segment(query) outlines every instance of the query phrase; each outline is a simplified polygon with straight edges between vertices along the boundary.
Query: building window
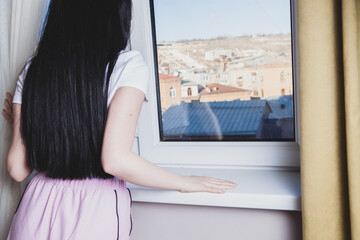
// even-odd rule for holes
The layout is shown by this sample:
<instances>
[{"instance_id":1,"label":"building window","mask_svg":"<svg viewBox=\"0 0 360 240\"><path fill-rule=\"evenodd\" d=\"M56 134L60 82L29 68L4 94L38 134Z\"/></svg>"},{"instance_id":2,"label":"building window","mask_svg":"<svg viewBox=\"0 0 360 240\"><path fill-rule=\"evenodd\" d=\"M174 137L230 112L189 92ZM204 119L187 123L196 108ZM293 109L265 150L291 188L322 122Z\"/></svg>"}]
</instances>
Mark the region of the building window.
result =
<instances>
[{"instance_id":1,"label":"building window","mask_svg":"<svg viewBox=\"0 0 360 240\"><path fill-rule=\"evenodd\" d=\"M252 82L257 82L257 73L256 72L252 72L251 74L251 78Z\"/></svg>"},{"instance_id":2,"label":"building window","mask_svg":"<svg viewBox=\"0 0 360 240\"><path fill-rule=\"evenodd\" d=\"M283 87L281 90L281 94L282 96L285 95L285 89Z\"/></svg>"},{"instance_id":3,"label":"building window","mask_svg":"<svg viewBox=\"0 0 360 240\"><path fill-rule=\"evenodd\" d=\"M282 71L280 75L280 81L283 82L285 81L285 73Z\"/></svg>"},{"instance_id":4,"label":"building window","mask_svg":"<svg viewBox=\"0 0 360 240\"><path fill-rule=\"evenodd\" d=\"M189 87L187 90L187 94L188 96L192 96L192 89Z\"/></svg>"},{"instance_id":5,"label":"building window","mask_svg":"<svg viewBox=\"0 0 360 240\"><path fill-rule=\"evenodd\" d=\"M170 97L175 98L176 96L176 89L173 87L171 87L170 90Z\"/></svg>"},{"instance_id":6,"label":"building window","mask_svg":"<svg viewBox=\"0 0 360 240\"><path fill-rule=\"evenodd\" d=\"M209 76L208 75L204 75L203 74L202 79L204 82L208 82L209 80Z\"/></svg>"}]
</instances>

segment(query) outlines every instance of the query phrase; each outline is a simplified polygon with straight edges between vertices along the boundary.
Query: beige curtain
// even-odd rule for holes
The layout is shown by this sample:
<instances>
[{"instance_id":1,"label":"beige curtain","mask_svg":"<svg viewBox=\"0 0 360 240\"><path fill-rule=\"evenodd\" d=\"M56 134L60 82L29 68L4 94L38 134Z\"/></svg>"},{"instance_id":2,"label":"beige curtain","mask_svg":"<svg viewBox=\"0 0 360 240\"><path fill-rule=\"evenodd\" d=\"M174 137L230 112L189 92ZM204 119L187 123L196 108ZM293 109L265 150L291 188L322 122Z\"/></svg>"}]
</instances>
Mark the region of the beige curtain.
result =
<instances>
[{"instance_id":1,"label":"beige curtain","mask_svg":"<svg viewBox=\"0 0 360 240\"><path fill-rule=\"evenodd\" d=\"M359 77L360 51L360 1L354 0L297 0L299 55L299 74L301 141L301 170L302 188L303 232L304 240L312 240L349 239L356 240L360 239L360 81Z\"/></svg>"},{"instance_id":2,"label":"beige curtain","mask_svg":"<svg viewBox=\"0 0 360 240\"><path fill-rule=\"evenodd\" d=\"M16 85L17 76L23 67L28 58L34 53L35 47L38 40L40 27L46 12L48 0L0 0L0 101L0 110L4 107L3 102L6 91L13 93ZM6 239L9 227L15 210L22 194L25 184L19 184L12 180L8 174L5 167L5 160L10 146L12 134L11 128L2 116L0 116L0 239Z\"/></svg>"}]
</instances>

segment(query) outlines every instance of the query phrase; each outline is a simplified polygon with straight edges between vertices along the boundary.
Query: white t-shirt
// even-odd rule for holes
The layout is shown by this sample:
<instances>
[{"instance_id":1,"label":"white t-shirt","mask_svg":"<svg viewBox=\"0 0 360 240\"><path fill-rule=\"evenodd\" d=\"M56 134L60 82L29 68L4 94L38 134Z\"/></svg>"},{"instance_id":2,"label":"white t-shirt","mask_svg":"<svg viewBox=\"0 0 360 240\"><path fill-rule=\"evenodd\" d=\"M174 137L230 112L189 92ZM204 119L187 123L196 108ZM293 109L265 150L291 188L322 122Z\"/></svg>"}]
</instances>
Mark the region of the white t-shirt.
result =
<instances>
[{"instance_id":1,"label":"white t-shirt","mask_svg":"<svg viewBox=\"0 0 360 240\"><path fill-rule=\"evenodd\" d=\"M149 81L150 77L149 68L138 51L134 50L122 50L116 62L112 73L110 77L108 92L108 97L107 106L109 107L111 101L117 89L124 86L129 86L134 87L144 92L145 96L144 101L147 102L148 100L148 89ZM22 96L23 82L26 76L26 74L30 65L31 59L29 59L23 71L20 73L13 98L13 103L22 103ZM107 72L105 72L106 77Z\"/></svg>"}]
</instances>

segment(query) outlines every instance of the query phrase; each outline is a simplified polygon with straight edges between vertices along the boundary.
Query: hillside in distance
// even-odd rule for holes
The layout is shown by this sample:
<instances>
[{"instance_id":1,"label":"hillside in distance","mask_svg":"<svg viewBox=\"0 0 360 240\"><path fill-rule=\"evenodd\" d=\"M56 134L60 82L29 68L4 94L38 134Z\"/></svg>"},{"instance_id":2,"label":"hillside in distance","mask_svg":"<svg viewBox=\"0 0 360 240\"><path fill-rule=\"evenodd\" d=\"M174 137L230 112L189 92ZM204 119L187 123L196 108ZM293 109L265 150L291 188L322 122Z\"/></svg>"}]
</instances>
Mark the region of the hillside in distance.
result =
<instances>
[{"instance_id":1,"label":"hillside in distance","mask_svg":"<svg viewBox=\"0 0 360 240\"><path fill-rule=\"evenodd\" d=\"M291 57L292 53L291 46L291 34L280 34L276 35L260 35L233 37L221 37L210 39L203 39L187 40L172 42L157 42L158 53L159 69L167 69L167 73L172 74L179 70L183 70L211 68L221 68L224 62L237 65L241 63L242 65L255 64L271 65L276 64L291 64Z\"/></svg>"}]
</instances>

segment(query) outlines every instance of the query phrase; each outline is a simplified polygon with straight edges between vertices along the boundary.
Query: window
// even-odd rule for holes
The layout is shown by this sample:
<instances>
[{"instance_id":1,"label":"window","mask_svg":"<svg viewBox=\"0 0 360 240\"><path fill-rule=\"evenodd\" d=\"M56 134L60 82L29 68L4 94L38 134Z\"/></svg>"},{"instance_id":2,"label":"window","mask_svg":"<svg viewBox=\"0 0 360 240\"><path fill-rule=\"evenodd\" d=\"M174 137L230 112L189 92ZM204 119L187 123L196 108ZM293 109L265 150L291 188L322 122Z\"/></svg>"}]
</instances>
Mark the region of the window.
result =
<instances>
[{"instance_id":1,"label":"window","mask_svg":"<svg viewBox=\"0 0 360 240\"><path fill-rule=\"evenodd\" d=\"M244 19L240 16L229 17L229 14L240 14L231 8L235 6L242 9L248 8L256 16L260 16L264 11L253 3L230 0L226 4L218 0L212 0L208 10L210 14L217 14L216 21L207 15L201 16L192 16L192 12L202 11L202 4L188 1L179 1L153 0L153 11L152 23L154 27L153 35L155 66L155 70L160 77L163 73L162 65L173 65L167 74L174 75L181 71L182 75L178 80L182 86L185 79L195 82L201 88L205 88L204 79L208 85L213 85L211 91L200 91L195 102L189 102L179 98L169 104L165 100L158 102L160 108L166 104L166 111L159 116L160 137L161 141L173 140L184 141L228 141L295 141L293 95L285 96L284 85L292 84L292 77L286 84L284 68L292 72L292 38L290 21L280 22L290 18L290 6L288 0L280 0L283 10L275 10L271 4L269 11L274 11L283 16L277 19L282 25L267 25L267 21L272 19L260 19L248 24L253 30L246 30L244 26L234 24L224 27L227 22ZM245 75L250 72L250 81L241 89L233 76ZM167 94L161 91L166 82L158 81L161 96ZM264 94L258 94L261 87L272 98L264 98ZM275 75L280 75L280 85L276 80ZM191 96L191 88L187 88L187 96ZM286 108L279 108L284 102L288 103ZM225 32L224 36L218 37L218 32ZM206 21L211 23L212 27L208 29ZM259 3L265 5L267 1L263 0ZM204 77L210 75L212 80ZM227 11L218 12L221 8ZM247 99L243 96L248 94ZM171 97L176 97L171 93Z\"/></svg>"},{"instance_id":2,"label":"window","mask_svg":"<svg viewBox=\"0 0 360 240\"><path fill-rule=\"evenodd\" d=\"M209 80L209 76L207 75L203 75L202 78L204 82L208 82Z\"/></svg>"},{"instance_id":3,"label":"window","mask_svg":"<svg viewBox=\"0 0 360 240\"><path fill-rule=\"evenodd\" d=\"M174 98L175 96L176 98L176 89L174 87L170 87L170 97Z\"/></svg>"},{"instance_id":4,"label":"window","mask_svg":"<svg viewBox=\"0 0 360 240\"><path fill-rule=\"evenodd\" d=\"M188 96L192 96L192 91L190 87L187 89L187 94Z\"/></svg>"},{"instance_id":5,"label":"window","mask_svg":"<svg viewBox=\"0 0 360 240\"><path fill-rule=\"evenodd\" d=\"M280 78L281 82L284 82L285 80L285 74L282 70Z\"/></svg>"},{"instance_id":6,"label":"window","mask_svg":"<svg viewBox=\"0 0 360 240\"><path fill-rule=\"evenodd\" d=\"M283 87L281 90L281 94L282 96L285 95L285 89Z\"/></svg>"},{"instance_id":7,"label":"window","mask_svg":"<svg viewBox=\"0 0 360 240\"><path fill-rule=\"evenodd\" d=\"M252 82L257 82L257 73L256 72L252 72L251 75Z\"/></svg>"},{"instance_id":8,"label":"window","mask_svg":"<svg viewBox=\"0 0 360 240\"><path fill-rule=\"evenodd\" d=\"M197 8L202 4L188 0L176 1L156 0L139 0L134 3L135 14L131 42L133 48L141 51L149 65L152 73L151 92L152 99L143 107L139 122L139 138L140 152L148 159L156 163L171 164L194 164L244 166L299 166L298 127L296 101L296 34L292 11L293 1L282 0L276 1L248 1L244 6L242 1L231 0L225 4L219 0L211 0L211 8L206 11L206 16L198 15L204 8ZM162 86L158 76L162 74L174 75L175 71L179 73L176 87L181 89L182 94L173 98L169 105L164 107L163 97ZM289 89L294 89L293 94L281 96L281 86L275 84L274 79L279 83L278 77L284 69L291 73L286 83L290 83ZM185 79L197 84L198 96L193 95L191 99L183 97L183 83ZM234 21L250 23L243 19L244 15L258 17L251 26L238 24L227 24ZM247 42L242 48L235 43L237 39ZM162 70L160 63L169 64L170 68ZM242 113L243 109L253 109L253 113ZM249 129L232 127L239 123ZM203 75L209 76L205 85ZM231 14L232 8L236 10L237 14ZM223 29L232 34L221 33ZM240 14L245 8L248 13ZM212 46L211 41L220 43ZM254 88L257 97L253 98ZM204 26L202 21L212 28ZM214 26L211 21L218 21ZM265 91L266 97L262 98ZM279 63L288 64L284 66Z\"/></svg>"}]
</instances>

